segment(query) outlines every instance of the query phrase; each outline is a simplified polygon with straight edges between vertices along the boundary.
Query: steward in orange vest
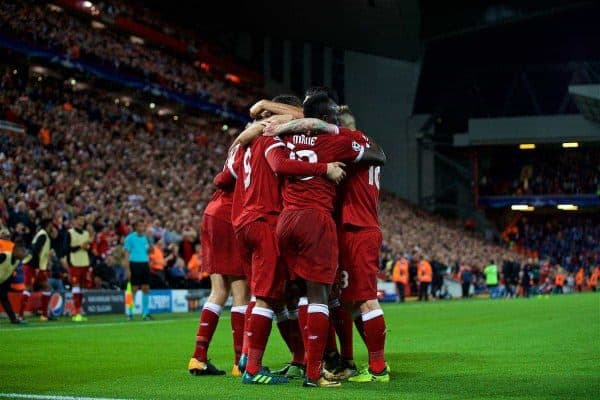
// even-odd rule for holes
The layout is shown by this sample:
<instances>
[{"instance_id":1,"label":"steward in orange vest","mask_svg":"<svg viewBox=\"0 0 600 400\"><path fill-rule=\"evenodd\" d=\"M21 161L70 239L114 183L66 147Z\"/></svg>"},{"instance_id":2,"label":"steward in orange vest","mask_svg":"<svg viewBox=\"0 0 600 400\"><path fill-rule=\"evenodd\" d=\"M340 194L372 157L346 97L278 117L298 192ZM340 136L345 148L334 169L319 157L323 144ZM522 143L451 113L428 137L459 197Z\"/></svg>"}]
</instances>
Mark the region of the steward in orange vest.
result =
<instances>
[{"instance_id":1,"label":"steward in orange vest","mask_svg":"<svg viewBox=\"0 0 600 400\"><path fill-rule=\"evenodd\" d=\"M392 280L396 285L397 298L396 303L404 302L406 289L408 287L409 277L409 264L407 258L403 257L397 260L393 267Z\"/></svg>"},{"instance_id":2,"label":"steward in orange vest","mask_svg":"<svg viewBox=\"0 0 600 400\"><path fill-rule=\"evenodd\" d=\"M420 257L418 264L417 270L417 274L419 285L419 301L428 301L428 292L432 279L432 268L429 262L423 258Z\"/></svg>"}]
</instances>

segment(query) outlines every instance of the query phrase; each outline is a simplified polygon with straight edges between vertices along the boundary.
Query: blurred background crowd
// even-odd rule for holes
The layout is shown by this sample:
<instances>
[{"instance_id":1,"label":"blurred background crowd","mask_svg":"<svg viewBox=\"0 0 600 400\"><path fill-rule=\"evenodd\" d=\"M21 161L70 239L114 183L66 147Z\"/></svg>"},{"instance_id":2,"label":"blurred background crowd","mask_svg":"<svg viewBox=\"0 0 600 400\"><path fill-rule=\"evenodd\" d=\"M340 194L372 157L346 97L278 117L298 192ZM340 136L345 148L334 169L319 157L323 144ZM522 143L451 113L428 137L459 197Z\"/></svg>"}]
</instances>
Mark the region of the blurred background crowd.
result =
<instances>
[{"instance_id":1,"label":"blurred background crowd","mask_svg":"<svg viewBox=\"0 0 600 400\"><path fill-rule=\"evenodd\" d=\"M75 214L86 214L86 228L94 239L90 249L95 277L87 283L90 288L124 288L123 239L131 230L131 223L141 217L147 223L147 234L154 246L152 257L153 287L191 288L206 285L200 264L199 231L203 210L214 189L211 181L223 165L230 141L244 127L217 115L186 110L162 115L152 108L112 94L115 88L79 84L78 80L39 72L23 61L6 50L0 69L0 119L23 128L23 132L0 127L0 233L5 240L20 234L29 244L44 218L51 218L60 234L53 242L52 276L66 280L65 266L58 261L65 252L63 239ZM555 276L564 274L567 283L583 272L585 287L595 287L600 261L600 220L584 216L557 220L543 217L521 219L507 236L487 235L462 220L452 220L429 212L385 191L381 196L380 216L383 234L381 278L391 280L393 265L403 256L412 264L411 283L416 282L416 262L423 257L431 262L437 281L445 277L472 283L477 291L486 291L485 266L497 264L501 282L510 288L528 280L543 291L555 288ZM247 113L248 107L263 95L255 86L237 84L195 61L188 53L176 54L156 44L148 44L115 31L92 26L85 20L34 1L0 2L0 33L138 78L179 93ZM599 182L600 153L587 151L557 156L542 154L498 170L498 163L492 158L479 183L481 194L556 194L597 193ZM125 2L109 1L93 5L112 17L127 16L190 44L190 53L205 45L185 29L175 28L151 12L134 9Z\"/></svg>"}]
</instances>

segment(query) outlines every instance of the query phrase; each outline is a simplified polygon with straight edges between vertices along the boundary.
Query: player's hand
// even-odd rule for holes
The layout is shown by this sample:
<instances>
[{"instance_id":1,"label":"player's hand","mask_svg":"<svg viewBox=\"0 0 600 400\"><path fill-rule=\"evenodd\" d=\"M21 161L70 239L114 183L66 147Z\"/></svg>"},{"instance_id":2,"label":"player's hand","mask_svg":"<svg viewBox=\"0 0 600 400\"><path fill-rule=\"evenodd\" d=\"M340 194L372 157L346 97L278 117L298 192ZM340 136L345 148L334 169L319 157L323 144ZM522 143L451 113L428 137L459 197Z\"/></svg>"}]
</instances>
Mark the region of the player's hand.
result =
<instances>
[{"instance_id":1,"label":"player's hand","mask_svg":"<svg viewBox=\"0 0 600 400\"><path fill-rule=\"evenodd\" d=\"M276 136L277 134L277 129L279 125L277 122L272 122L265 127L263 131L263 136L267 136L269 137Z\"/></svg>"},{"instance_id":2,"label":"player's hand","mask_svg":"<svg viewBox=\"0 0 600 400\"><path fill-rule=\"evenodd\" d=\"M346 174L343 167L347 166L344 163L338 162L327 163L327 173L326 175L328 179L338 184L345 178Z\"/></svg>"},{"instance_id":3,"label":"player's hand","mask_svg":"<svg viewBox=\"0 0 600 400\"><path fill-rule=\"evenodd\" d=\"M261 100L256 103L250 108L250 114L251 118L255 119L256 117L260 115L260 114L264 109L263 105L265 101L266 100Z\"/></svg>"}]
</instances>

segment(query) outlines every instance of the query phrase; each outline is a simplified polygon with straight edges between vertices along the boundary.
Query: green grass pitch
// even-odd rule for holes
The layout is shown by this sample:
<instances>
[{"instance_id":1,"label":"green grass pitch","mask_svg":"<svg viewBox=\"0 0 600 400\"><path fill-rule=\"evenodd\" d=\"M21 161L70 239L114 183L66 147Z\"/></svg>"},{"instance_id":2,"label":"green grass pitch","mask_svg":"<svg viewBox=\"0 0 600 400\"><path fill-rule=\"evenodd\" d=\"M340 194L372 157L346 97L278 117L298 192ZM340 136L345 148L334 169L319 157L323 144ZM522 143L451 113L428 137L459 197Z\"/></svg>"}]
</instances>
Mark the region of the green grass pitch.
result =
<instances>
[{"instance_id":1,"label":"green grass pitch","mask_svg":"<svg viewBox=\"0 0 600 400\"><path fill-rule=\"evenodd\" d=\"M89 322L77 325L68 321L43 324L34 322L25 327L8 326L6 319L0 322L0 398L7 398L7 393L140 399L357 399L600 399L600 294L583 294L507 301L480 300L420 303L384 306L389 331L386 349L393 380L388 384L345 384L340 389L304 389L298 380L284 386L248 386L231 377L193 377L187 373L187 363L192 351L197 321L197 314L158 315L153 322L126 322L122 316L91 317ZM224 313L209 352L215 364L230 373L232 363L232 351L229 314ZM287 351L274 326L265 358L265 365L279 368L288 358ZM355 337L356 361L364 364L366 355L363 343Z\"/></svg>"}]
</instances>

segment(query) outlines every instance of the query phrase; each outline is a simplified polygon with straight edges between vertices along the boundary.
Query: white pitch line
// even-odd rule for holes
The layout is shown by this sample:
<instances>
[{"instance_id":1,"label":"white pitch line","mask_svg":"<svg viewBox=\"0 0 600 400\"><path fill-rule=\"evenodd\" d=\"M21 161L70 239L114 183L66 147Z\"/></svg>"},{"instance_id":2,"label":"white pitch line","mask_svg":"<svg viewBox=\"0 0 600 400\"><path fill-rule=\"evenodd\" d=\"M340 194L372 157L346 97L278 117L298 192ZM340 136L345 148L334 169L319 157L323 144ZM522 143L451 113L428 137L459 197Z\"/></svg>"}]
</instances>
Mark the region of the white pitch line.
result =
<instances>
[{"instance_id":1,"label":"white pitch line","mask_svg":"<svg viewBox=\"0 0 600 400\"><path fill-rule=\"evenodd\" d=\"M0 393L0 398L16 399L53 400L129 400L127 399L108 398L90 397L64 396L46 395L29 394L7 393Z\"/></svg>"}]
</instances>

